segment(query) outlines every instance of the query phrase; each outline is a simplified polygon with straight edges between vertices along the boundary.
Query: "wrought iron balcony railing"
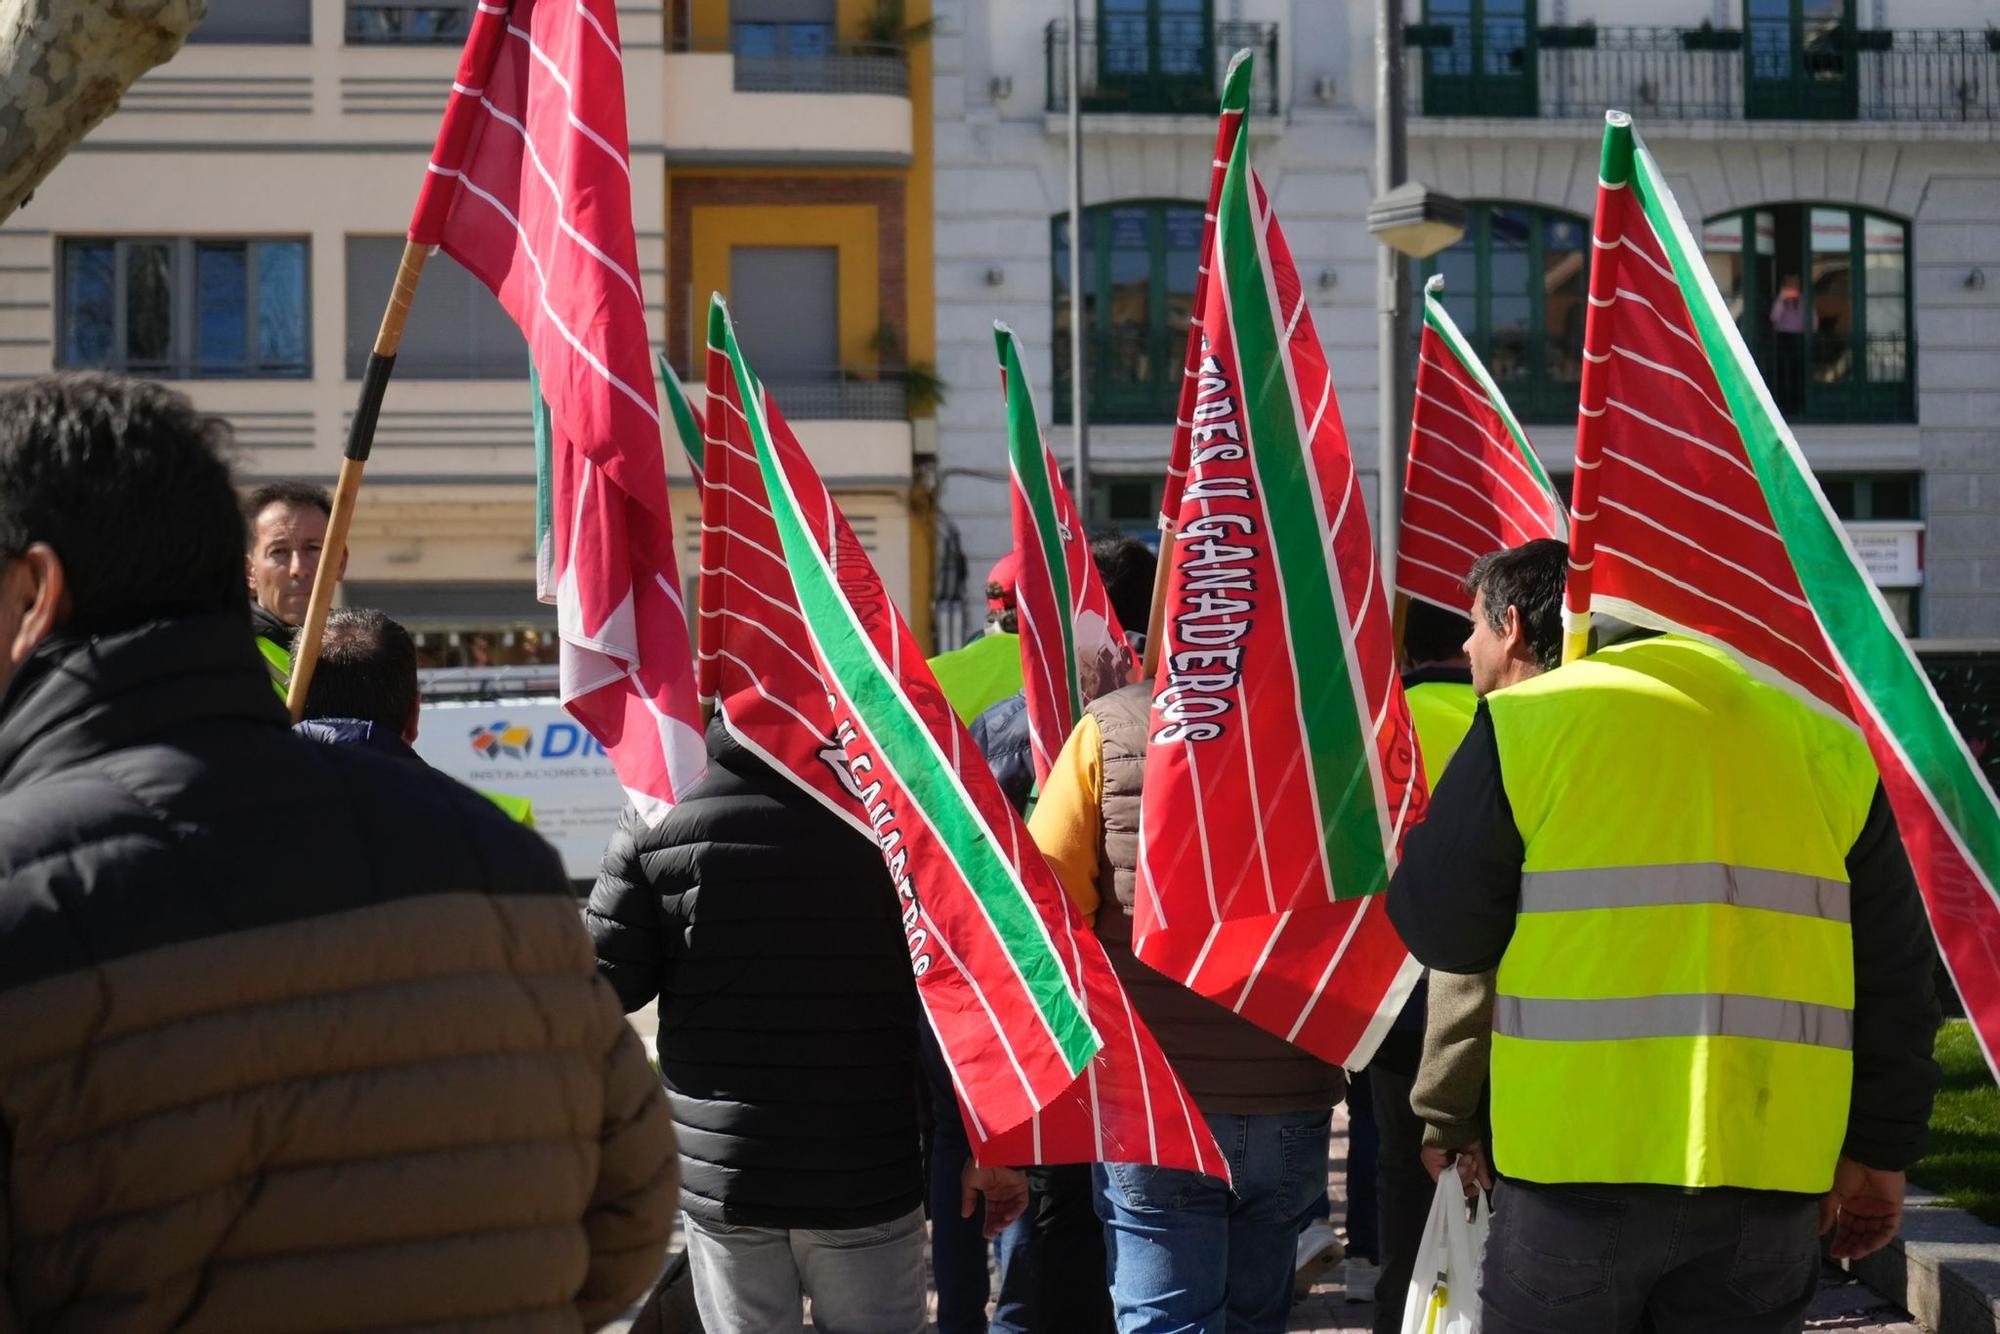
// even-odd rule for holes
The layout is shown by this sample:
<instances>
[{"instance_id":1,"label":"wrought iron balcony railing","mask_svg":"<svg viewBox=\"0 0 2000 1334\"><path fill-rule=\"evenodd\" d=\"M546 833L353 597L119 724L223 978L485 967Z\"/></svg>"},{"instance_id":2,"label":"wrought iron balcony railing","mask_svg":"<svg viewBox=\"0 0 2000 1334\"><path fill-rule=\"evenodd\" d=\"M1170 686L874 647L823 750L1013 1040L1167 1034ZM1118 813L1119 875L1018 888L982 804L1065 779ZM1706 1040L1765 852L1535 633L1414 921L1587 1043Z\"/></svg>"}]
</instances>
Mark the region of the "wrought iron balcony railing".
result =
<instances>
[{"instance_id":1,"label":"wrought iron balcony railing","mask_svg":"<svg viewBox=\"0 0 2000 1334\"><path fill-rule=\"evenodd\" d=\"M1429 116L1594 118L1610 107L1626 108L1643 119L1730 120L1751 119L1980 122L2000 121L2000 30L1829 30L1801 44L1784 30L1639 27L1566 27L1487 24L1481 31L1455 24L1411 24L1411 111Z\"/></svg>"},{"instance_id":2,"label":"wrought iron balcony railing","mask_svg":"<svg viewBox=\"0 0 2000 1334\"><path fill-rule=\"evenodd\" d=\"M1086 113L1215 114L1222 78L1235 51L1248 47L1257 52L1252 97L1252 111L1271 115L1279 110L1277 67L1278 25L1271 23L1229 22L1208 23L1194 17L1134 15L1105 22L1085 21L1080 25L1081 107ZM1068 21L1055 19L1045 30L1046 107L1049 112L1065 112L1069 107Z\"/></svg>"},{"instance_id":3,"label":"wrought iron balcony railing","mask_svg":"<svg viewBox=\"0 0 2000 1334\"><path fill-rule=\"evenodd\" d=\"M908 49L900 45L856 42L825 43L822 47L801 43L732 40L697 41L681 36L669 48L677 52L729 52L735 56L733 88L738 92L780 92L877 95L907 97L909 93Z\"/></svg>"}]
</instances>

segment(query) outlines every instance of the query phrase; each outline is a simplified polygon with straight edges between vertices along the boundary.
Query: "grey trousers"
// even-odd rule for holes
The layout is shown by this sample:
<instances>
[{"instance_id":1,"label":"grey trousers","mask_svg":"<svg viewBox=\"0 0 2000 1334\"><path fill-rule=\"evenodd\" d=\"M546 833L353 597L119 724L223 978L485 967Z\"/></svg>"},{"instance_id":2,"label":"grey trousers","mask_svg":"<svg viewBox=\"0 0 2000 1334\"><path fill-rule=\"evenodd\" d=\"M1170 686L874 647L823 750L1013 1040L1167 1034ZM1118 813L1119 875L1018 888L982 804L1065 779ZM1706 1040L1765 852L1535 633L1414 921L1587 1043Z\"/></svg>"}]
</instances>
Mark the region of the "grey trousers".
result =
<instances>
[{"instance_id":1,"label":"grey trousers","mask_svg":"<svg viewBox=\"0 0 2000 1334\"><path fill-rule=\"evenodd\" d=\"M923 1334L927 1321L922 1208L878 1226L826 1231L745 1227L687 1218L687 1247L696 1302L706 1334L799 1334L802 1296L812 1300L812 1326L822 1334Z\"/></svg>"},{"instance_id":2,"label":"grey trousers","mask_svg":"<svg viewBox=\"0 0 2000 1334\"><path fill-rule=\"evenodd\" d=\"M1667 1187L1602 1185L1551 1186L1500 1181L1482 1268L1483 1334L1789 1334L1800 1329L1819 1280L1818 1198L1772 1192L1721 1190L1689 1192Z\"/></svg>"}]
</instances>

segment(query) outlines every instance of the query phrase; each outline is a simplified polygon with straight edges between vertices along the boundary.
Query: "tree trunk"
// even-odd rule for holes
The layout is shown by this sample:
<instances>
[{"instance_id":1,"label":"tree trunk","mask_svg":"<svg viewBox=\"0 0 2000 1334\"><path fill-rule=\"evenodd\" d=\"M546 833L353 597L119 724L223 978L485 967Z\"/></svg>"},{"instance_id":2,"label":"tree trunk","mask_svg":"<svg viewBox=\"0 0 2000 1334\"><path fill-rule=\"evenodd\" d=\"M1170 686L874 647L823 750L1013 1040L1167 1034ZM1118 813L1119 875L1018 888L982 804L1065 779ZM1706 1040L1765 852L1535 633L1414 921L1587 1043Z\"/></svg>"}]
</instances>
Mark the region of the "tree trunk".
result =
<instances>
[{"instance_id":1,"label":"tree trunk","mask_svg":"<svg viewBox=\"0 0 2000 1334\"><path fill-rule=\"evenodd\" d=\"M172 57L206 12L206 0L0 0L0 222L11 215L74 145L117 107L126 89L144 73Z\"/></svg>"}]
</instances>

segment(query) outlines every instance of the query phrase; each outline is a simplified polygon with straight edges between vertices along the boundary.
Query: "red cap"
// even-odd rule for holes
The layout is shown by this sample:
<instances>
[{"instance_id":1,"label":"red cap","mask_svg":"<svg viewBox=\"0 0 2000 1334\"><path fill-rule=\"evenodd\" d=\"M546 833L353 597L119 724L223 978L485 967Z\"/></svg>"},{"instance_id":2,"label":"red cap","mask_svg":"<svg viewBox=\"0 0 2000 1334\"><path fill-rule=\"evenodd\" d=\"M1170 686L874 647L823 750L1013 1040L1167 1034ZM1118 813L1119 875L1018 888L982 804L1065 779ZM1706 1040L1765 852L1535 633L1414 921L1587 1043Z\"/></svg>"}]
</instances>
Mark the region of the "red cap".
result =
<instances>
[{"instance_id":1,"label":"red cap","mask_svg":"<svg viewBox=\"0 0 2000 1334\"><path fill-rule=\"evenodd\" d=\"M989 591L988 602L989 610L1004 611L1016 606L1016 586L1019 574L1020 560L1018 553L1010 552L995 563L988 572L987 581ZM999 596L992 596L990 590L993 585L998 585L1003 593Z\"/></svg>"}]
</instances>

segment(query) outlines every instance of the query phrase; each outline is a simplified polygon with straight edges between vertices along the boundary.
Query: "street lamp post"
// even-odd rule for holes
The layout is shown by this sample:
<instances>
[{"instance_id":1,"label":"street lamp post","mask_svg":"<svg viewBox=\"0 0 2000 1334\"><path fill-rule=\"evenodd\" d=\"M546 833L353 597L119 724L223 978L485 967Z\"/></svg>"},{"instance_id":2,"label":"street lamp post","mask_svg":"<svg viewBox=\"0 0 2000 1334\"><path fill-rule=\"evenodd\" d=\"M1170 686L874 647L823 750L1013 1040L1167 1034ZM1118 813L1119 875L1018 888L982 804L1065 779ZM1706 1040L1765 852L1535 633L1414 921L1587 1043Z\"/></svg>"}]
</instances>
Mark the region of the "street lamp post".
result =
<instances>
[{"instance_id":1,"label":"street lamp post","mask_svg":"<svg viewBox=\"0 0 2000 1334\"><path fill-rule=\"evenodd\" d=\"M1081 46L1082 0L1070 0L1068 63L1069 100L1067 126L1069 160L1069 305L1071 396L1073 431L1072 491L1084 524L1088 526L1090 510L1085 341L1083 293L1081 195L1082 191L1081 133L1080 124L1081 80Z\"/></svg>"},{"instance_id":2,"label":"street lamp post","mask_svg":"<svg viewBox=\"0 0 2000 1334\"><path fill-rule=\"evenodd\" d=\"M1386 592L1393 595L1411 388L1408 349L1410 342L1409 258L1424 258L1456 242L1464 234L1464 207L1456 200L1404 179L1407 174L1403 0L1377 0L1375 43L1376 83L1376 196L1368 211L1368 227L1382 244L1378 260L1378 560Z\"/></svg>"}]
</instances>

